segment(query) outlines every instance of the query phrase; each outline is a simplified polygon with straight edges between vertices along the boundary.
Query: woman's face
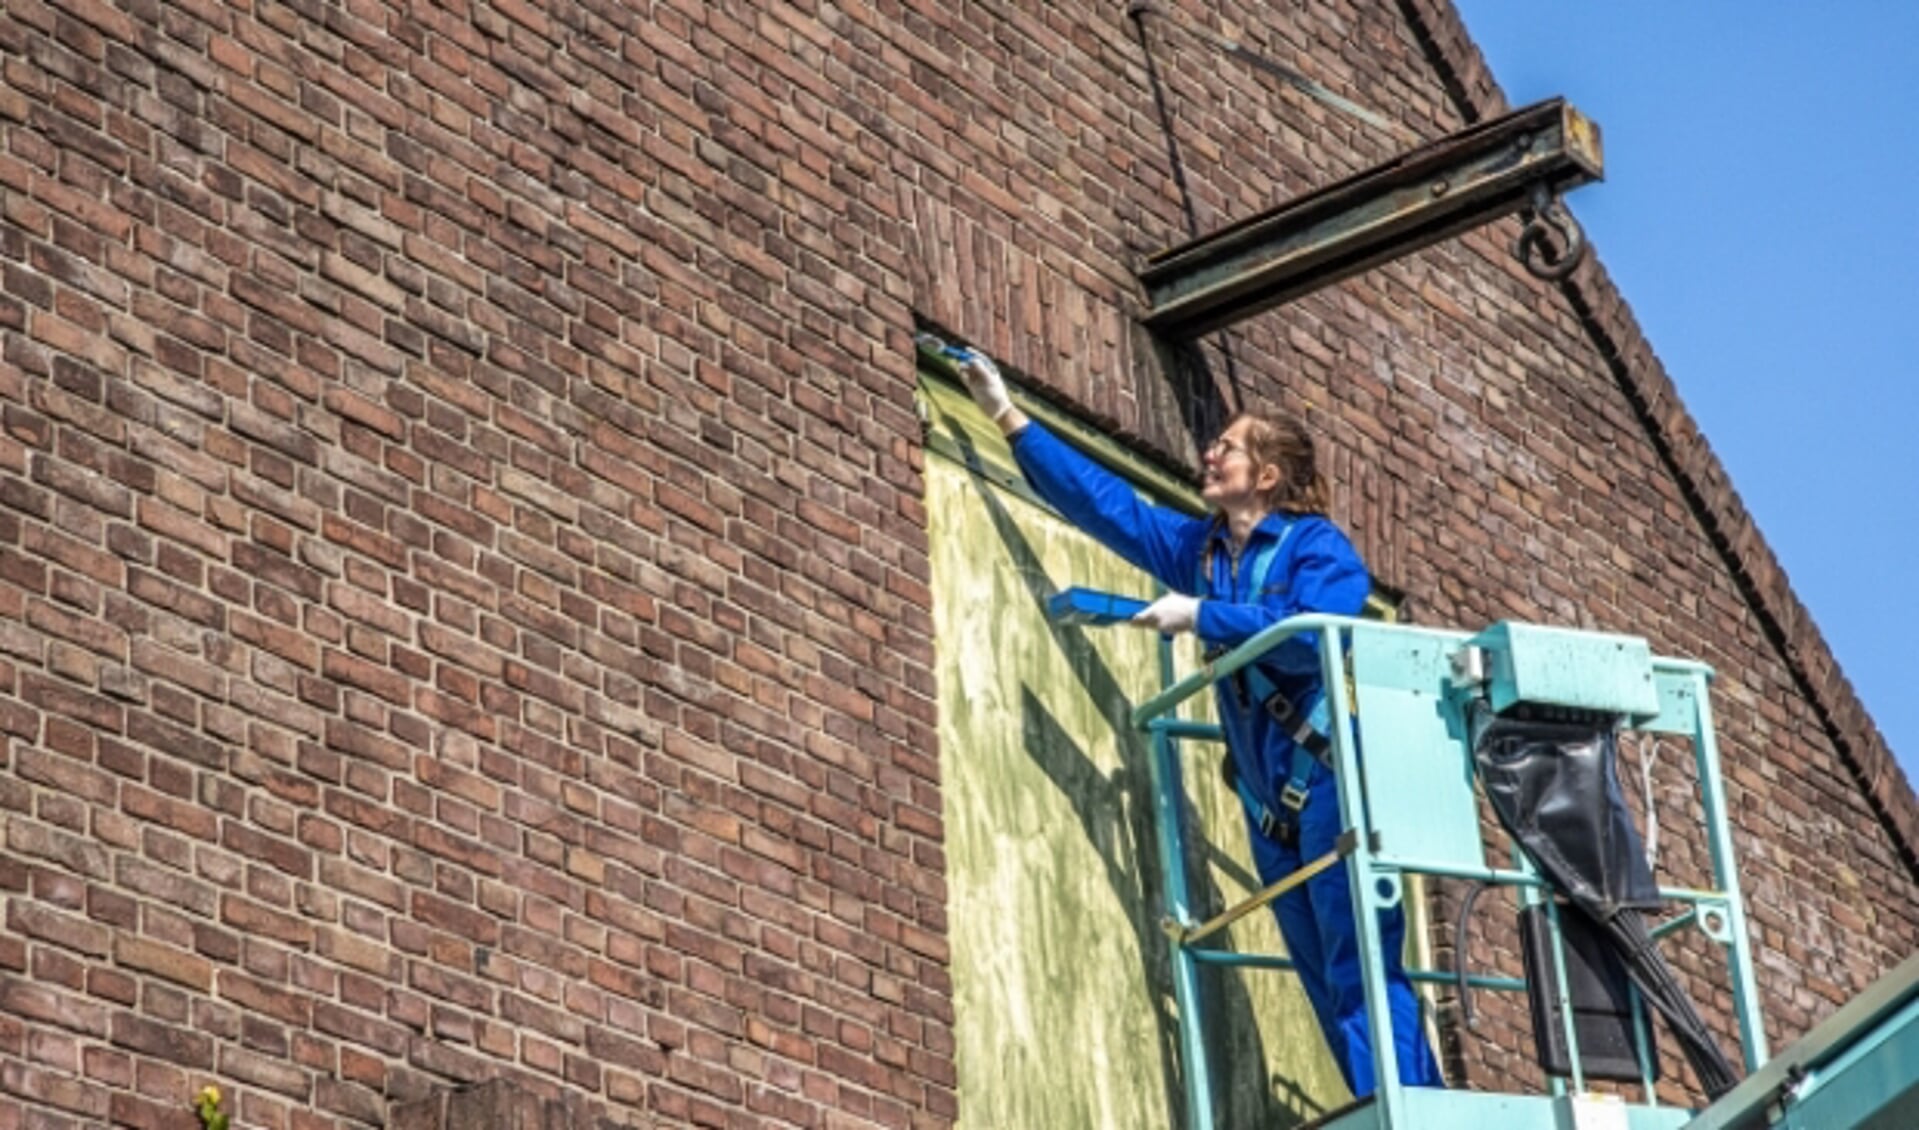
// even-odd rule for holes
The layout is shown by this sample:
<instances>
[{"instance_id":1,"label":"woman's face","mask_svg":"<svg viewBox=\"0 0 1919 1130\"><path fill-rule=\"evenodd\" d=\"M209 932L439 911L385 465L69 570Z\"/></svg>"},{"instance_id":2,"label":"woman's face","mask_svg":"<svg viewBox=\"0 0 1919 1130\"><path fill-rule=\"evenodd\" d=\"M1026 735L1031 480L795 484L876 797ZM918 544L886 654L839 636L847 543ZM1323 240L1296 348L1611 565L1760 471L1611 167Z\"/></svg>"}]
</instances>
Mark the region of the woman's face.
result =
<instances>
[{"instance_id":1,"label":"woman's face","mask_svg":"<svg viewBox=\"0 0 1919 1130\"><path fill-rule=\"evenodd\" d=\"M1202 455L1202 498L1212 506L1228 513L1263 505L1262 497L1280 482L1280 469L1272 465L1257 466L1248 446L1248 435L1254 423L1250 418L1240 418L1233 421Z\"/></svg>"}]
</instances>

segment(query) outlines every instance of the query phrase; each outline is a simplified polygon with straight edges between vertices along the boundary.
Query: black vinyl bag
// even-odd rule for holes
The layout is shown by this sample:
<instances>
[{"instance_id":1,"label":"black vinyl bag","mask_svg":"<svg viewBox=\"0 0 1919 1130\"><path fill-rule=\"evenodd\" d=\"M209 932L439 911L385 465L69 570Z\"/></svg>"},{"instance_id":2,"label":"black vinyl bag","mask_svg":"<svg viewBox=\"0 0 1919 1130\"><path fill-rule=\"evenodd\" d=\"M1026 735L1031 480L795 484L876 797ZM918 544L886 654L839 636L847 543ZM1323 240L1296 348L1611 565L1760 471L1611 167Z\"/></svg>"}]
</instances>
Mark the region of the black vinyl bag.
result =
<instances>
[{"instance_id":1,"label":"black vinyl bag","mask_svg":"<svg viewBox=\"0 0 1919 1130\"><path fill-rule=\"evenodd\" d=\"M1493 715L1482 703L1472 714L1474 762L1497 818L1554 888L1567 896L1574 911L1587 917L1617 954L1640 993L1666 1019L1707 1095L1717 1098L1738 1082L1736 1073L1660 953L1641 912L1661 907L1656 884L1617 780L1617 738L1612 720L1574 721Z\"/></svg>"},{"instance_id":2,"label":"black vinyl bag","mask_svg":"<svg viewBox=\"0 0 1919 1130\"><path fill-rule=\"evenodd\" d=\"M1486 714L1476 727L1475 762L1487 795L1500 820L1557 888L1607 918L1619 908L1657 909L1662 905L1639 835L1624 802L1618 779L1616 738L1611 726L1508 718Z\"/></svg>"}]
</instances>

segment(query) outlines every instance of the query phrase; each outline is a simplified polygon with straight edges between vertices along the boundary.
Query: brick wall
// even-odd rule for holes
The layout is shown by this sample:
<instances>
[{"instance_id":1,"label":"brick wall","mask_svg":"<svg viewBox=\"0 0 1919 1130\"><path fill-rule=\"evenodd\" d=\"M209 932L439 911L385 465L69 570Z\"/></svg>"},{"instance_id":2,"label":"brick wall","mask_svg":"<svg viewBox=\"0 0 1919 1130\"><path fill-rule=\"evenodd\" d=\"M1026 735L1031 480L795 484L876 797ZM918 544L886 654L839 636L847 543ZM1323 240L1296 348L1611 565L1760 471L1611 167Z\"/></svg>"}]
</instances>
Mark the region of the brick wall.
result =
<instances>
[{"instance_id":1,"label":"brick wall","mask_svg":"<svg viewBox=\"0 0 1919 1130\"><path fill-rule=\"evenodd\" d=\"M970 338L1152 452L1191 451L1155 356L1135 330L1137 257L1388 155L1391 147L1155 22L1142 37L1117 4L847 6L496 0L459 5L191 0L9 0L0 21L0 896L0 1125L182 1127L191 1093L219 1079L247 1129L380 1125L397 1106L503 1074L525 1095L616 1124L946 1125L955 1111L925 544L909 335L918 316ZM1374 566L1434 623L1514 615L1634 630L1721 668L1719 710L1774 1029L1792 1035L1915 946L1911 796L1611 289L1593 269L1565 291L1536 284L1506 258L1504 225L1367 275L1209 343L1200 382L1305 412L1328 438L1341 511ZM1498 101L1449 10L1403 4L1194 5L1194 16L1436 137ZM1462 1053L1477 1080L1528 1074L1513 1034ZM1488 928L1478 959L1515 968L1510 931ZM1700 850L1680 838L1669 857L1683 875Z\"/></svg>"},{"instance_id":2,"label":"brick wall","mask_svg":"<svg viewBox=\"0 0 1919 1130\"><path fill-rule=\"evenodd\" d=\"M563 1101L542 1100L504 1079L494 1079L482 1084L395 1105L387 1125L388 1130L594 1130L616 1124L581 1117Z\"/></svg>"}]
</instances>

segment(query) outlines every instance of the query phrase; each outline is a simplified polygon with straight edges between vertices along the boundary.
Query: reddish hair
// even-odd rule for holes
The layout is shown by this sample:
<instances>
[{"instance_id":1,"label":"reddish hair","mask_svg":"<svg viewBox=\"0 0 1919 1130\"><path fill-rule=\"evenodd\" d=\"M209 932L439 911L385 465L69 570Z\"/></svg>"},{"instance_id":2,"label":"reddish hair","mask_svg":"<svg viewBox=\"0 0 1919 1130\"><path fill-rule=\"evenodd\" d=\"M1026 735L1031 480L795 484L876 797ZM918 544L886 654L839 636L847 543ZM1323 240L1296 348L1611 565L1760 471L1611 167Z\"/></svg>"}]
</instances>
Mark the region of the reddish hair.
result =
<instances>
[{"instance_id":1,"label":"reddish hair","mask_svg":"<svg viewBox=\"0 0 1919 1130\"><path fill-rule=\"evenodd\" d=\"M1331 498L1328 483L1317 467L1312 436L1298 418L1245 411L1235 418L1248 420L1247 449L1257 469L1272 465L1280 470L1280 482L1265 495L1264 500L1270 508L1294 513L1324 515L1329 511Z\"/></svg>"}]
</instances>

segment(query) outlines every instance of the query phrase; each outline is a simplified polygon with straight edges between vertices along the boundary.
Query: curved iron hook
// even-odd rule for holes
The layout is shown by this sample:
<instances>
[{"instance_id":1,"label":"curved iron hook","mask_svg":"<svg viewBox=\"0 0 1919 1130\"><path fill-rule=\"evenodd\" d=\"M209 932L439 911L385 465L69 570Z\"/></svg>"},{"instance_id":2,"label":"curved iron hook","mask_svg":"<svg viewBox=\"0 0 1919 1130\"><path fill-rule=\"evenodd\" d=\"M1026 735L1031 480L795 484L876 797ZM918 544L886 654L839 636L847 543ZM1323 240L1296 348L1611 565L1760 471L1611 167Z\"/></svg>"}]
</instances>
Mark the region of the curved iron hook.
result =
<instances>
[{"instance_id":1,"label":"curved iron hook","mask_svg":"<svg viewBox=\"0 0 1919 1130\"><path fill-rule=\"evenodd\" d=\"M1549 281L1561 281L1569 276L1583 257L1587 246L1583 230L1574 218L1561 207L1544 181L1533 184L1527 222L1513 244L1513 254L1534 277ZM1555 230L1565 245L1564 250L1556 255L1552 249L1551 235Z\"/></svg>"}]
</instances>

